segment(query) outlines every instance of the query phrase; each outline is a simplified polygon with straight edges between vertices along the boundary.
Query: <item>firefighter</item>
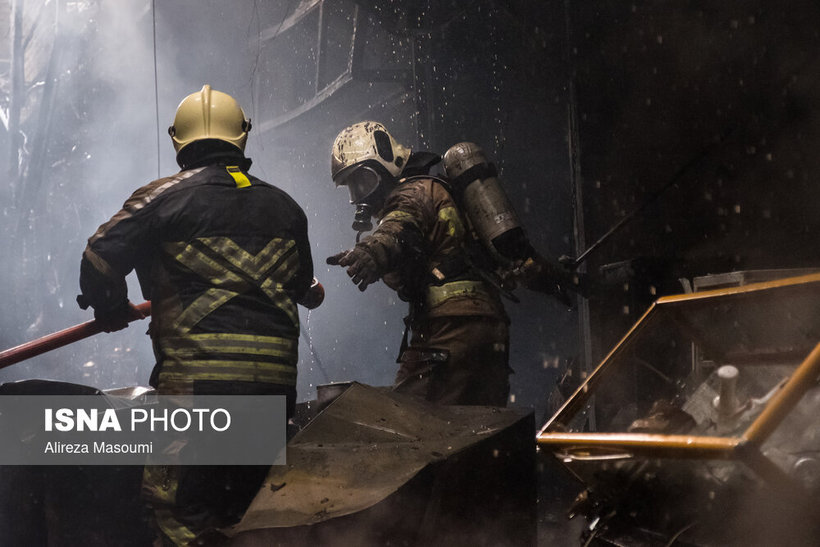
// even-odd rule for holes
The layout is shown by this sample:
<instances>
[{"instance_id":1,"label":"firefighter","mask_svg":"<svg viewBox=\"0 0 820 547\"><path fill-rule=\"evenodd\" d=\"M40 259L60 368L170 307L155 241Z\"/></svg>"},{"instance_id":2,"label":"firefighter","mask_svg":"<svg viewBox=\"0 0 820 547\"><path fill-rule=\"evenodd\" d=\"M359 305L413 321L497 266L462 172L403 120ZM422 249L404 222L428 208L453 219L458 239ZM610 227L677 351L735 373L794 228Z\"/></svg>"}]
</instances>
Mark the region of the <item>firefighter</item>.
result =
<instances>
[{"instance_id":1,"label":"firefighter","mask_svg":"<svg viewBox=\"0 0 820 547\"><path fill-rule=\"evenodd\" d=\"M169 131L181 170L176 174L152 182L134 192L119 211L90 237L81 262L79 302L82 308L92 306L95 318L107 331L120 330L135 312L128 299L125 276L135 269L145 298L152 302L150 333L157 361L150 382L160 394L207 395L242 394L286 396L289 417L295 406L299 325L296 303L308 298L314 275L304 212L287 193L247 173L252 161L243 154L251 124L235 99L206 85L181 101ZM220 537L214 529L238 520L266 475L267 467L148 466L144 474L143 493L151 506L164 544L186 545L208 543Z\"/></svg>"},{"instance_id":2,"label":"firefighter","mask_svg":"<svg viewBox=\"0 0 820 547\"><path fill-rule=\"evenodd\" d=\"M349 126L338 135L332 147L331 176L336 185L346 187L356 208L355 230L369 230L371 215L378 219L378 227L349 250L327 258L328 264L342 266L361 291L381 279L411 305L406 321L410 331L405 332L394 389L444 404L506 406L509 394L509 321L497 289L469 255L470 238L463 216L446 181L428 174L441 159L431 152L414 152L394 140L382 124L366 121Z\"/></svg>"}]
</instances>

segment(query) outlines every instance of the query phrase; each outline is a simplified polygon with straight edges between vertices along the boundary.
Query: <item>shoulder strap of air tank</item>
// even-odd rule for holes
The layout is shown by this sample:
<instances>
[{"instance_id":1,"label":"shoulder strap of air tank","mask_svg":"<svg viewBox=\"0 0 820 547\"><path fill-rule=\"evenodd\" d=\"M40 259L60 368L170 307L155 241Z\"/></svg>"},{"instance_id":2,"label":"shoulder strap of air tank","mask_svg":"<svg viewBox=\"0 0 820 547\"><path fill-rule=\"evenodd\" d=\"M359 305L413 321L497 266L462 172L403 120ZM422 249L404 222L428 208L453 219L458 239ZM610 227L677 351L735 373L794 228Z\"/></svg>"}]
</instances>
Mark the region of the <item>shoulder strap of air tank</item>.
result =
<instances>
[{"instance_id":1,"label":"shoulder strap of air tank","mask_svg":"<svg viewBox=\"0 0 820 547\"><path fill-rule=\"evenodd\" d=\"M405 178L399 180L399 184L403 184L414 181L419 180L432 180L437 183L443 186L448 192L452 194L453 188L449 181L441 177L436 176L432 175L416 175Z\"/></svg>"}]
</instances>

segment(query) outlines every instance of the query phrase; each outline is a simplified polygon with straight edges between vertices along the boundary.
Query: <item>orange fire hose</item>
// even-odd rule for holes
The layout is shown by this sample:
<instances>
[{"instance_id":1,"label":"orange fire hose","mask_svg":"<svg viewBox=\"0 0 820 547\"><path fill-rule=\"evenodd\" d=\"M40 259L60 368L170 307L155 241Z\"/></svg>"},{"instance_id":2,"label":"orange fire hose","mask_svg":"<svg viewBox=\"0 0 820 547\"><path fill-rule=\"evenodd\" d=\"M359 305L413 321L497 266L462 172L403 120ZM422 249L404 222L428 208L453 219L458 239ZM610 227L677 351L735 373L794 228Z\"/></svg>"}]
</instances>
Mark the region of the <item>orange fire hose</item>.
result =
<instances>
[{"instance_id":1,"label":"orange fire hose","mask_svg":"<svg viewBox=\"0 0 820 547\"><path fill-rule=\"evenodd\" d=\"M94 319L86 322L73 326L0 352L0 369L7 367L19 362L36 356L102 332ZM150 301L135 306L146 318L151 312ZM135 318L128 321L137 320Z\"/></svg>"}]
</instances>

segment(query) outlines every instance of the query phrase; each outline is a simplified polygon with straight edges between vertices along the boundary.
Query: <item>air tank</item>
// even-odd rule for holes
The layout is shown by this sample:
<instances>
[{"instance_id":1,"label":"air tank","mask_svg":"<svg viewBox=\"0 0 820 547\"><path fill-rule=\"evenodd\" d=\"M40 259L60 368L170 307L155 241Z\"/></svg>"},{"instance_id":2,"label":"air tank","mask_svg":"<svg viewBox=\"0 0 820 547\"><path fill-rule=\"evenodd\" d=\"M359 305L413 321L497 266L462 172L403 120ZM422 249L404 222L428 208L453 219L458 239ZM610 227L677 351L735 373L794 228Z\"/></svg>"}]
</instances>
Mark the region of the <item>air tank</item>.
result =
<instances>
[{"instance_id":1,"label":"air tank","mask_svg":"<svg viewBox=\"0 0 820 547\"><path fill-rule=\"evenodd\" d=\"M497 258L501 256L508 260L513 258L502 243L505 234L518 233L522 231L517 215L498 179L495 167L488 160L482 148L472 142L462 142L452 146L444 155L443 162L445 173L453 188L455 197L480 240Z\"/></svg>"}]
</instances>

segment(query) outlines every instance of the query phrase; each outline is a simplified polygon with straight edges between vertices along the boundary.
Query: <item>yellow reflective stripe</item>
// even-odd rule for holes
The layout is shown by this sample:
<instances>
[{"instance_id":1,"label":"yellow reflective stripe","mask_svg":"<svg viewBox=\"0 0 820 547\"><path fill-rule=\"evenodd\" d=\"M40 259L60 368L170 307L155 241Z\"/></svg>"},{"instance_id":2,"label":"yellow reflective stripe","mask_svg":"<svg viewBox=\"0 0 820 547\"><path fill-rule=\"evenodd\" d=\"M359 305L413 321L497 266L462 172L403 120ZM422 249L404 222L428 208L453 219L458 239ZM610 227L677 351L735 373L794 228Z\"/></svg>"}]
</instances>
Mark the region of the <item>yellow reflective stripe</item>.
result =
<instances>
[{"instance_id":1,"label":"yellow reflective stripe","mask_svg":"<svg viewBox=\"0 0 820 547\"><path fill-rule=\"evenodd\" d=\"M295 303L292 298L282 291L282 284L275 284L266 282L260 287L265 293L274 303L274 304L286 314L291 321L294 327L298 326L298 311Z\"/></svg>"},{"instance_id":2,"label":"yellow reflective stripe","mask_svg":"<svg viewBox=\"0 0 820 547\"><path fill-rule=\"evenodd\" d=\"M142 497L148 499L154 505L161 503L164 505L172 505L176 498L178 483L177 477L172 476L174 466L145 465L143 470L142 487Z\"/></svg>"},{"instance_id":3,"label":"yellow reflective stripe","mask_svg":"<svg viewBox=\"0 0 820 547\"><path fill-rule=\"evenodd\" d=\"M291 360L294 355L294 351L293 347L278 348L269 348L240 345L233 345L226 343L211 344L207 343L201 343L194 346L182 347L168 347L163 350L167 356L180 358L189 357L200 352L205 352L213 354L218 353L265 356L277 357Z\"/></svg>"},{"instance_id":4,"label":"yellow reflective stripe","mask_svg":"<svg viewBox=\"0 0 820 547\"><path fill-rule=\"evenodd\" d=\"M192 328L208 315L215 310L237 295L238 292L221 289L211 288L201 295L188 306L177 318L173 325L174 329L186 332Z\"/></svg>"},{"instance_id":5,"label":"yellow reflective stripe","mask_svg":"<svg viewBox=\"0 0 820 547\"><path fill-rule=\"evenodd\" d=\"M173 256L176 260L216 286L225 285L229 282L240 286L248 284L242 277L226 268L225 266L192 245L186 245L183 251Z\"/></svg>"},{"instance_id":6,"label":"yellow reflective stripe","mask_svg":"<svg viewBox=\"0 0 820 547\"><path fill-rule=\"evenodd\" d=\"M250 254L228 238L202 238L201 241L222 258L257 281L287 252L295 246L295 242L291 240L283 240L279 238L272 239L260 252L255 255Z\"/></svg>"},{"instance_id":7,"label":"yellow reflective stripe","mask_svg":"<svg viewBox=\"0 0 820 547\"><path fill-rule=\"evenodd\" d=\"M189 528L184 525L175 518L171 510L161 509L155 509L154 512L156 522L163 534L175 544L180 546L189 545L193 545L196 539L196 534Z\"/></svg>"},{"instance_id":8,"label":"yellow reflective stripe","mask_svg":"<svg viewBox=\"0 0 820 547\"><path fill-rule=\"evenodd\" d=\"M218 359L203 359L199 360L190 360L182 362L167 362L163 364L162 373L174 374L179 373L194 375L206 373L211 374L217 373L222 375L251 374L279 374L293 377L295 379L297 374L296 367L291 364L283 364L266 361L249 361Z\"/></svg>"},{"instance_id":9,"label":"yellow reflective stripe","mask_svg":"<svg viewBox=\"0 0 820 547\"><path fill-rule=\"evenodd\" d=\"M298 255L297 253L293 253L284 260L276 269L274 273L279 274L277 276L278 280L283 278L288 279L295 274L299 264Z\"/></svg>"},{"instance_id":10,"label":"yellow reflective stripe","mask_svg":"<svg viewBox=\"0 0 820 547\"><path fill-rule=\"evenodd\" d=\"M299 257L293 240L274 238L260 251L254 255L248 252L227 237L209 237L196 240L213 252L213 256L193 243L166 243L164 249L176 260L214 286L191 303L175 321L174 328L187 332L206 316L235 296L246 292L255 286L262 290L274 304L286 314L294 326L298 326L298 312L292 299L284 290L282 282L290 279L298 269ZM247 277L241 276L230 268L238 270Z\"/></svg>"},{"instance_id":11,"label":"yellow reflective stripe","mask_svg":"<svg viewBox=\"0 0 820 547\"><path fill-rule=\"evenodd\" d=\"M438 218L447 225L447 232L449 236L461 237L464 233L464 228L457 210L455 207L444 207L438 211Z\"/></svg>"},{"instance_id":12,"label":"yellow reflective stripe","mask_svg":"<svg viewBox=\"0 0 820 547\"><path fill-rule=\"evenodd\" d=\"M481 282L467 280L450 282L440 286L432 286L428 287L427 300L428 307L434 307L440 304L446 300L453 297L486 292Z\"/></svg>"},{"instance_id":13,"label":"yellow reflective stripe","mask_svg":"<svg viewBox=\"0 0 820 547\"><path fill-rule=\"evenodd\" d=\"M199 333L182 337L164 338L163 343L172 346L177 346L183 344L218 344L222 343L231 344L252 344L258 346L295 348L298 342L292 339L279 337L251 334L227 333Z\"/></svg>"},{"instance_id":14,"label":"yellow reflective stripe","mask_svg":"<svg viewBox=\"0 0 820 547\"><path fill-rule=\"evenodd\" d=\"M295 326L298 325L298 313L295 302L284 291L282 284L275 282L274 277L269 277L260 285L260 289L274 302L276 306L283 310ZM293 253L281 264L277 268L273 273L276 279L289 279L296 272L299 263L297 254Z\"/></svg>"},{"instance_id":15,"label":"yellow reflective stripe","mask_svg":"<svg viewBox=\"0 0 820 547\"><path fill-rule=\"evenodd\" d=\"M178 368L189 368L206 362L210 371L219 366L228 365L231 371L249 369L255 369L259 366L291 369L295 372L295 366L298 360L297 351L298 340L271 336L223 333L204 333L187 336L163 338L160 343L160 349L169 358L167 363L163 364L163 371ZM273 357L285 363L276 363L267 359L263 362L244 360L240 357L228 359L224 357L201 359L185 359L202 351L211 354L228 354Z\"/></svg>"},{"instance_id":16,"label":"yellow reflective stripe","mask_svg":"<svg viewBox=\"0 0 820 547\"><path fill-rule=\"evenodd\" d=\"M295 385L297 378L296 366L266 362L258 362L226 360L193 360L180 363L170 361L163 363L160 378L160 383L179 383L186 384L198 380L227 381L243 381L273 383L284 385Z\"/></svg>"},{"instance_id":17,"label":"yellow reflective stripe","mask_svg":"<svg viewBox=\"0 0 820 547\"><path fill-rule=\"evenodd\" d=\"M238 166L226 166L227 172L231 175L235 182L237 188L244 188L250 186L251 184L249 180L245 174L241 172Z\"/></svg>"}]
</instances>

